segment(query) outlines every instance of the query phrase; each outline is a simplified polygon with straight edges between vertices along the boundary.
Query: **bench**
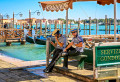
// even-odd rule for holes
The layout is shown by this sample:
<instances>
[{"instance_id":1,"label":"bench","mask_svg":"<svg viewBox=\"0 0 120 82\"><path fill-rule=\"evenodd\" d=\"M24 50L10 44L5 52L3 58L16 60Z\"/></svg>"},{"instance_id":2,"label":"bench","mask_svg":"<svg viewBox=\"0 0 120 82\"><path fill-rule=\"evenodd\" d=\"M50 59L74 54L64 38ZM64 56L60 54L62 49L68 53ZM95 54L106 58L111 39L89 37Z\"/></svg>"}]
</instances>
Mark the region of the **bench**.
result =
<instances>
[{"instance_id":1,"label":"bench","mask_svg":"<svg viewBox=\"0 0 120 82\"><path fill-rule=\"evenodd\" d=\"M79 55L75 56L60 56L64 58L63 67L68 68L68 57L69 59L73 59L77 60L78 63L77 68L81 70L85 69L84 68L84 61L87 56L88 55ZM57 64L61 64L62 60L61 62L61 57L57 62Z\"/></svg>"}]
</instances>

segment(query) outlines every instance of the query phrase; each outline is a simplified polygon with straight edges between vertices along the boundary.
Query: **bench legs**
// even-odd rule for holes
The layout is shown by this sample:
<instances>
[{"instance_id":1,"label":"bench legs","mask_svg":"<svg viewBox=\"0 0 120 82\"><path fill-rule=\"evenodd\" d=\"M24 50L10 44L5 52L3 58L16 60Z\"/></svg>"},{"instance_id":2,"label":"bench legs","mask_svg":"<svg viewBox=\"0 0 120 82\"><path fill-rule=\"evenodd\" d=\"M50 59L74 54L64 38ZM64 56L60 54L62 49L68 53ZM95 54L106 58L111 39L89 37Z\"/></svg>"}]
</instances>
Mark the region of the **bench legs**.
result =
<instances>
[{"instance_id":1,"label":"bench legs","mask_svg":"<svg viewBox=\"0 0 120 82\"><path fill-rule=\"evenodd\" d=\"M79 62L78 60L78 67L77 68L81 70L85 69L84 68L84 62L85 58L81 58ZM68 56L64 56L64 58L63 67L68 68ZM56 65L61 64L62 60L61 58L57 61Z\"/></svg>"},{"instance_id":2,"label":"bench legs","mask_svg":"<svg viewBox=\"0 0 120 82\"><path fill-rule=\"evenodd\" d=\"M86 58L82 58L79 62L78 60L78 69L83 70L84 68L84 59Z\"/></svg>"},{"instance_id":3,"label":"bench legs","mask_svg":"<svg viewBox=\"0 0 120 82\"><path fill-rule=\"evenodd\" d=\"M63 67L69 68L68 67L68 56L64 56L64 60Z\"/></svg>"}]
</instances>

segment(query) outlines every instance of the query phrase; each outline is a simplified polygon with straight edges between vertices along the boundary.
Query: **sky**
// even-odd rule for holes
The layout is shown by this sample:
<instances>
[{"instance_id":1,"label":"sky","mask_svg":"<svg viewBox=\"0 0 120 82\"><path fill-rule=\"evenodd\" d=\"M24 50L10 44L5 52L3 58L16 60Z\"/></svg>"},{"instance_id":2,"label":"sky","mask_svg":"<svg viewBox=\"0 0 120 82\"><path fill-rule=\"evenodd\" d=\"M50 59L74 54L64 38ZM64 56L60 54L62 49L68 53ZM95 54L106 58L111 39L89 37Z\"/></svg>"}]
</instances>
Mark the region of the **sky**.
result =
<instances>
[{"instance_id":1,"label":"sky","mask_svg":"<svg viewBox=\"0 0 120 82\"><path fill-rule=\"evenodd\" d=\"M50 12L43 11L41 7L40 7L38 2L45 1L52 1L50 0L0 0L0 14L5 15L5 14L9 14L11 19L13 15L13 11L16 14L18 14L20 12L24 15L21 17L19 17L19 15L14 16L16 17L14 18L21 19L29 18L29 10L31 10L31 12L36 12L34 11L38 10L42 13L38 17L36 13L31 16L32 18L36 18L40 19L42 18L51 19L64 18L65 20L66 12L65 10L61 12L62 11L56 12L52 12L48 11ZM73 9L69 9L69 16L68 14L69 18L69 19L73 19L78 20L79 18L82 19L88 19L90 16L93 20L95 18L99 19L101 18L105 18L105 16L106 14L108 18L113 18L114 16L114 6L113 4L109 5L102 6L98 4L97 3L97 2L90 1L92 2L90 2L77 2L73 3ZM117 19L120 19L120 3L117 3ZM56 0L51 0L54 1L58 1Z\"/></svg>"}]
</instances>

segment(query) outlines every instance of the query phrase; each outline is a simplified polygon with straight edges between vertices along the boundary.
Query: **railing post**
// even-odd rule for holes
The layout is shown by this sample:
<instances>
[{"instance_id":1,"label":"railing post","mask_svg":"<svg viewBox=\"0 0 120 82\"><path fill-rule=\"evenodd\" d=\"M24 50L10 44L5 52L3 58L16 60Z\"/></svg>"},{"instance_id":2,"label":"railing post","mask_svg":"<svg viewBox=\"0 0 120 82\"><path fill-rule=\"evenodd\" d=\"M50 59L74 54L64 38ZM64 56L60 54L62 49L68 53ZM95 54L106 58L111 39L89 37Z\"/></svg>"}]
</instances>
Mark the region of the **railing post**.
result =
<instances>
[{"instance_id":1,"label":"railing post","mask_svg":"<svg viewBox=\"0 0 120 82\"><path fill-rule=\"evenodd\" d=\"M49 50L50 44L49 46L50 40L50 38L47 38L46 45L46 68L48 66L49 62Z\"/></svg>"}]
</instances>

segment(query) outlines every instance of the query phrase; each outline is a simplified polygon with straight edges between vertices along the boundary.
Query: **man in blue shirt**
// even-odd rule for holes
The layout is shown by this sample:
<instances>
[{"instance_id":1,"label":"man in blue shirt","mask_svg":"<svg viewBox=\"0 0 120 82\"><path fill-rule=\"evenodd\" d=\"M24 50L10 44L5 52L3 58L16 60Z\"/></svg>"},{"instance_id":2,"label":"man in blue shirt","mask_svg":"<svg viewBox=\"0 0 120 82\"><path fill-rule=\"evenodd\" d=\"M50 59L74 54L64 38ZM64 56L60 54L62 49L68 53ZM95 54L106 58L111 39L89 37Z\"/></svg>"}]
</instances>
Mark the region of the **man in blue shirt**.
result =
<instances>
[{"instance_id":1,"label":"man in blue shirt","mask_svg":"<svg viewBox=\"0 0 120 82\"><path fill-rule=\"evenodd\" d=\"M59 30L57 30L54 35L55 35L55 43L51 41L51 43L55 48L55 52L54 50L52 61L51 62L46 69L42 70L47 73L52 72L54 66L57 60L61 57L60 53L63 52L64 48L65 50L66 44L66 37L60 34Z\"/></svg>"},{"instance_id":2,"label":"man in blue shirt","mask_svg":"<svg viewBox=\"0 0 120 82\"><path fill-rule=\"evenodd\" d=\"M70 44L64 49L64 52L68 52L69 57L71 54L72 56L77 55L81 55L83 51L83 42L84 44L82 37L78 35L77 30L78 29L75 29L71 30L72 35L74 36L71 42L72 43L68 43ZM74 49L73 47L74 45Z\"/></svg>"}]
</instances>

